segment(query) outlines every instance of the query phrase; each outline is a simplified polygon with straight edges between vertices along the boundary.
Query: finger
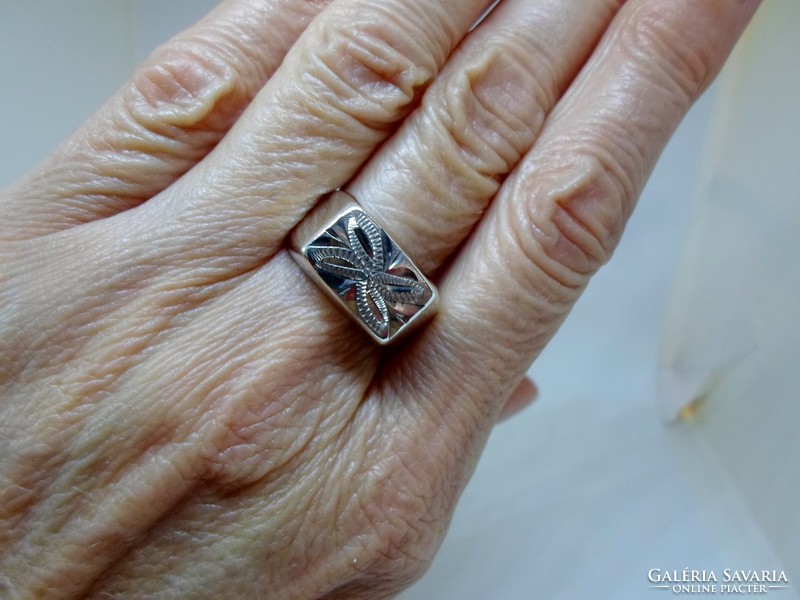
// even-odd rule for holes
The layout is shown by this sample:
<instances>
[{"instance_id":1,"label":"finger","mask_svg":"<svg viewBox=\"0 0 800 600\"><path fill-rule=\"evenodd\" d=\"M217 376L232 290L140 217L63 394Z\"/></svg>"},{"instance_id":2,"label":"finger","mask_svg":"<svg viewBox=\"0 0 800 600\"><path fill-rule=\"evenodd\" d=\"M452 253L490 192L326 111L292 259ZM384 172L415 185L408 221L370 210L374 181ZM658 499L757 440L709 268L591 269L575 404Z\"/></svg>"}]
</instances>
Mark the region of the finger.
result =
<instances>
[{"instance_id":1,"label":"finger","mask_svg":"<svg viewBox=\"0 0 800 600\"><path fill-rule=\"evenodd\" d=\"M401 138L369 164L366 177L357 179L357 187L371 191L363 200L377 199L369 207L386 220L394 214L381 212L379 185L398 190L397 207L419 196L421 205L406 204L406 221L392 222L400 225L399 242L420 241L414 248L429 269L437 267L474 224L497 185L495 179L513 166L512 152L518 156L534 139L544 117L596 42L617 6L615 2L595 0L564 4L559 0L511 0L472 33L449 63L446 71L427 93L422 107L393 138ZM261 314L273 291L278 294L272 306L288 302L290 298L304 298L303 302L292 302L291 317L284 317L282 323L294 323L314 336L305 335L307 345L328 346L332 337L341 338L341 330L356 338L354 324L303 278L297 279L267 264L249 282L223 298L230 314ZM209 258L207 253L244 252L239 268L246 271L258 254L249 252L240 237L242 230L260 226L251 235L265 236L271 225L258 218L240 228L231 226L223 239L212 231L221 221L208 218L188 222L188 227L205 226L209 232L202 244L188 234L163 236L151 245L186 241L191 262L198 261L203 268L185 269L194 289L215 279L229 278L232 263ZM506 134L509 128L494 113L505 115L526 132L506 147L506 160L500 160L496 148L476 141L469 153L454 135L465 126L473 126L475 134L491 138ZM409 215L426 211L424 203L428 202L439 226L439 236L415 233ZM159 288L161 282L171 290L175 289L174 271L159 279L148 269L150 290ZM449 179L420 176L431 165L442 164L442 173L450 173ZM487 109L477 115L474 126L465 117L496 100L498 105L489 115ZM447 104L447 95L464 97L449 104L453 114L447 114L437 103ZM289 186L315 185L312 178L284 182ZM335 168L343 159L319 161L320 167ZM286 119L276 119L263 125L280 129ZM398 165L413 160L414 170L401 169ZM504 134L492 135L491 127L502 127ZM132 228L119 228L117 236L132 232ZM484 168L476 164L481 153L483 163L491 166ZM334 140L328 152L341 150ZM472 79L461 77L462 70L473 74ZM166 254L171 262L177 262L175 253ZM301 196L292 194L288 201L296 202ZM134 270L117 268L112 271L126 273ZM492 74L498 72L506 78L494 79ZM280 79L279 73L264 91ZM141 262L153 263L150 254ZM214 325L203 325L203 331L209 331ZM229 245L219 252L219 242Z\"/></svg>"},{"instance_id":2,"label":"finger","mask_svg":"<svg viewBox=\"0 0 800 600\"><path fill-rule=\"evenodd\" d=\"M511 394L501 409L498 421L503 421L508 419L520 412L535 402L538 397L538 390L535 384L530 378L525 376Z\"/></svg>"},{"instance_id":3,"label":"finger","mask_svg":"<svg viewBox=\"0 0 800 600\"><path fill-rule=\"evenodd\" d=\"M206 155L214 147L280 63L291 45L329 0L231 0L221 5L196 25L158 48L117 95L37 170L20 183L1 208L3 229L18 236L38 235L111 215L136 205L162 191Z\"/></svg>"},{"instance_id":4,"label":"finger","mask_svg":"<svg viewBox=\"0 0 800 600\"><path fill-rule=\"evenodd\" d=\"M388 226L394 238L413 254L415 262L428 274L439 267L469 233L509 172L535 141L545 118L586 59L621 3L616 0L565 1L559 0L509 0L500 5L478 29L472 32L424 97L421 106L348 187L369 213Z\"/></svg>"},{"instance_id":5,"label":"finger","mask_svg":"<svg viewBox=\"0 0 800 600\"><path fill-rule=\"evenodd\" d=\"M759 3L752 1L718 0L628 1L583 72L545 125L545 132L503 188L490 211L441 284L441 314L396 363L398 381L414 381L420 400L407 406L423 435L431 435L430 427L447 436L451 446L473 448L482 442L515 381L549 340L592 275L610 255L648 175L664 145L692 103L716 74Z\"/></svg>"},{"instance_id":6,"label":"finger","mask_svg":"<svg viewBox=\"0 0 800 600\"><path fill-rule=\"evenodd\" d=\"M450 53L487 5L485 0L338 0L310 25L276 73L220 145L193 172L145 208L149 221L163 224L153 235L153 243L180 243L179 253L195 252L202 263L214 258L234 256L230 270L249 269L275 252L291 229L321 196L347 182L418 101L420 94L434 78ZM165 240L164 228L170 229L178 222L185 236Z\"/></svg>"}]
</instances>

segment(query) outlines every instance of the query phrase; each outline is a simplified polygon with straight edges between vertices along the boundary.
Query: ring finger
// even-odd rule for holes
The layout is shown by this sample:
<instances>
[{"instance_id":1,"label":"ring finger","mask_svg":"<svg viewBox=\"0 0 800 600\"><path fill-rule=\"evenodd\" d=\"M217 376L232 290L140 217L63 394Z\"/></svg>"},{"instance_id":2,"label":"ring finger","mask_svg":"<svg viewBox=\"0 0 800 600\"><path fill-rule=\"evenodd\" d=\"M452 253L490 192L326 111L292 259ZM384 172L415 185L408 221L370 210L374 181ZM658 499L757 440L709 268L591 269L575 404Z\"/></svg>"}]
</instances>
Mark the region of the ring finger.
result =
<instances>
[{"instance_id":1,"label":"ring finger","mask_svg":"<svg viewBox=\"0 0 800 600\"><path fill-rule=\"evenodd\" d=\"M438 268L466 237L500 187L502 181L536 140L546 117L585 60L620 5L620 0L567 1L559 0L509 0L501 4L479 28L470 35L423 98L420 108L407 119L397 134L385 144L348 187L365 209L385 224L399 244L411 252L416 263L428 274Z\"/></svg>"},{"instance_id":2,"label":"ring finger","mask_svg":"<svg viewBox=\"0 0 800 600\"><path fill-rule=\"evenodd\" d=\"M621 1L507 0L470 34L423 97L422 104L363 169L362 164L413 104L413 94L428 81L452 40L431 42L421 23L406 24L427 57L397 73L388 67L399 59L375 54L357 59L369 63L359 85L368 90L337 89L342 106L328 106L329 98L295 97L295 87L281 88L304 61L326 56L326 49L307 48L309 39L331 34L311 28L293 56L271 82L226 140L198 169L144 209L158 212L154 219L138 219L139 224L155 221L164 224L153 231L153 245L173 244L169 260L178 254L206 269L211 256L219 267L214 276L229 277L259 265L279 248L287 234L323 194L346 183L362 167L350 188L377 220L387 224L399 243L408 248L424 270L434 270L467 235L498 188L499 180L510 171L535 140L544 118L593 48ZM452 36L453 17L428 12L428 20L440 19L438 37ZM397 35L390 31L392 20L383 14L380 35ZM179 219L181 236L163 235ZM458 19L458 27L468 26L478 12ZM376 53L387 49L348 47L347 54L369 50ZM416 19L420 16L405 9L402 19ZM470 2L470 11L485 5L481 2ZM402 40L392 39L390 44L405 46ZM299 107L307 114L298 119ZM417 53L404 47L403 54Z\"/></svg>"}]
</instances>

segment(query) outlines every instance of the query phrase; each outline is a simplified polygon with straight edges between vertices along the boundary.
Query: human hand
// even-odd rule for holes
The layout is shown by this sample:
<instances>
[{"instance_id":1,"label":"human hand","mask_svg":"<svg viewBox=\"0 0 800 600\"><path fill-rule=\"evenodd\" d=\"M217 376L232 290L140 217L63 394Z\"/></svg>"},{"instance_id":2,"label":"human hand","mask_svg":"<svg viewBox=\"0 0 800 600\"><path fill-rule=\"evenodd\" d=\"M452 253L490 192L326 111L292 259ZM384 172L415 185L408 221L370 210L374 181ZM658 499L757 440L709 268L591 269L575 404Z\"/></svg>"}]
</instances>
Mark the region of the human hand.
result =
<instances>
[{"instance_id":1,"label":"human hand","mask_svg":"<svg viewBox=\"0 0 800 600\"><path fill-rule=\"evenodd\" d=\"M277 0L271 3L227 2L198 27L161 49L112 102L39 170L7 193L0 204L1 410L0 588L8 598L97 596L329 598L377 597L393 593L424 571L446 527L447 521L495 419L521 375L555 330L593 272L607 259L657 154L686 110L715 73L756 5L732 0L610 1L507 0L450 55L485 3L475 0L338 0L332 3ZM323 194L344 184L442 287L438 318L398 350L380 352L305 279L283 249L287 235Z\"/></svg>"}]
</instances>

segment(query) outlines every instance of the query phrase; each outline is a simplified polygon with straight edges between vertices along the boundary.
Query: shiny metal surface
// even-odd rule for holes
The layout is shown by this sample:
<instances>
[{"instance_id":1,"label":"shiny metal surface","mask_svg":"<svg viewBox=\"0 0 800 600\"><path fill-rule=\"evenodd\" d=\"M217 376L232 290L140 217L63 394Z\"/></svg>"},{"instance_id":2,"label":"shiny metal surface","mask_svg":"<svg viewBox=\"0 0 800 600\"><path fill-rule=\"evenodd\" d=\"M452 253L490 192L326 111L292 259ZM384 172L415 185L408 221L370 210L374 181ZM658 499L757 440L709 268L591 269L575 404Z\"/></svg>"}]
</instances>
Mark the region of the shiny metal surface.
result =
<instances>
[{"instance_id":1,"label":"shiny metal surface","mask_svg":"<svg viewBox=\"0 0 800 600\"><path fill-rule=\"evenodd\" d=\"M381 344L388 344L404 336L434 313L438 295L435 288L385 230L361 208L352 196L342 191L336 191L321 202L317 208L295 231L292 237L292 254L303 269L327 294L355 319L374 340Z\"/></svg>"}]
</instances>

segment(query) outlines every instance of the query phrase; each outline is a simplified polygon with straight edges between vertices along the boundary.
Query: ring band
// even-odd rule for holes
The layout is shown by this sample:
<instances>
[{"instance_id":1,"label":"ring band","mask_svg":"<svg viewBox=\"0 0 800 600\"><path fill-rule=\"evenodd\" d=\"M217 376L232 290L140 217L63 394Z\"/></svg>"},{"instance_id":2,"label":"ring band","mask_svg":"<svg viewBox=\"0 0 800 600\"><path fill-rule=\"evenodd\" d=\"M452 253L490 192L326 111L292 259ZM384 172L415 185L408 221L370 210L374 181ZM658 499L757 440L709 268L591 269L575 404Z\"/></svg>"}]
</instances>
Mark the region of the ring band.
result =
<instances>
[{"instance_id":1,"label":"ring band","mask_svg":"<svg viewBox=\"0 0 800 600\"><path fill-rule=\"evenodd\" d=\"M323 291L358 322L374 340L383 345L396 341L434 314L438 298L435 287L380 225L364 211L353 196L341 190L337 190L324 199L316 209L292 233L291 253L300 266L320 287Z\"/></svg>"}]
</instances>

